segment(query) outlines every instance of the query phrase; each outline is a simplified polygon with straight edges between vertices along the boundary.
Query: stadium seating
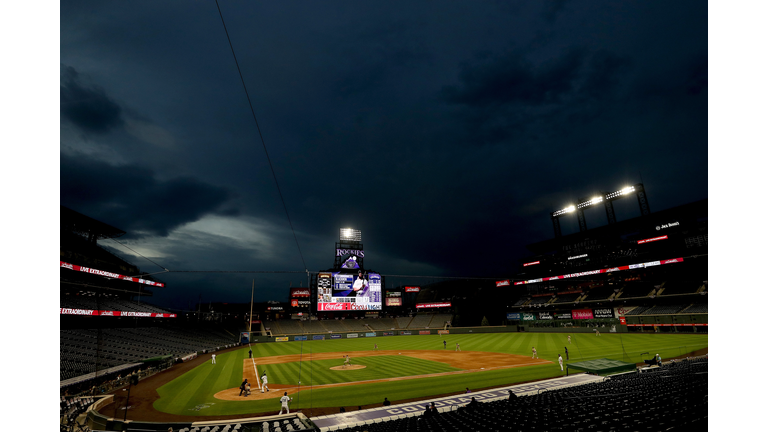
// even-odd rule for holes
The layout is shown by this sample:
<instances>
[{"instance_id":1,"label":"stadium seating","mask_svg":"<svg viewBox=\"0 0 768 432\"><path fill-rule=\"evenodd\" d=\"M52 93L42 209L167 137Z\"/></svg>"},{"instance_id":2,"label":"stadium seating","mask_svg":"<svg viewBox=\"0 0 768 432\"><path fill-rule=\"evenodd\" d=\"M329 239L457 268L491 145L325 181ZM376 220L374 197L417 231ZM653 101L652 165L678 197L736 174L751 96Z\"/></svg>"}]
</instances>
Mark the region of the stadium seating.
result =
<instances>
[{"instance_id":1,"label":"stadium seating","mask_svg":"<svg viewBox=\"0 0 768 432\"><path fill-rule=\"evenodd\" d=\"M635 281L625 284L621 291L620 296L621 299L635 298L642 297L646 297L653 291L654 287L652 283L648 282Z\"/></svg>"},{"instance_id":2,"label":"stadium seating","mask_svg":"<svg viewBox=\"0 0 768 432\"><path fill-rule=\"evenodd\" d=\"M64 380L122 364L135 363L143 359L164 355L180 356L189 353L215 349L235 342L233 336L213 329L197 328L191 325L175 327L151 327L102 329L100 341L97 329L60 330L60 379Z\"/></svg>"},{"instance_id":3,"label":"stadium seating","mask_svg":"<svg viewBox=\"0 0 768 432\"><path fill-rule=\"evenodd\" d=\"M669 431L706 430L708 417L707 404L707 359L696 359L688 361L671 362L642 374L632 372L614 376L602 382L546 391L528 396L521 396L511 401L503 400L477 404L474 408L467 406L429 416L421 415L339 429L348 432L441 431L564 431L589 432L621 430L634 431Z\"/></svg>"},{"instance_id":4,"label":"stadium seating","mask_svg":"<svg viewBox=\"0 0 768 432\"><path fill-rule=\"evenodd\" d=\"M412 329L427 328L432 319L432 314L417 314L413 319L408 326L408 328Z\"/></svg>"},{"instance_id":5,"label":"stadium seating","mask_svg":"<svg viewBox=\"0 0 768 432\"><path fill-rule=\"evenodd\" d=\"M706 303L702 303L698 304L693 304L689 306L678 313L685 314L704 313L708 313L708 304Z\"/></svg>"},{"instance_id":6,"label":"stadium seating","mask_svg":"<svg viewBox=\"0 0 768 432\"><path fill-rule=\"evenodd\" d=\"M131 311L140 312L163 313L171 313L168 311L149 304L136 301L123 300L125 299L85 296L70 296L60 296L60 308L66 308L96 310Z\"/></svg>"},{"instance_id":7,"label":"stadium seating","mask_svg":"<svg viewBox=\"0 0 768 432\"><path fill-rule=\"evenodd\" d=\"M642 315L665 315L676 314L686 307L686 305L656 305L647 310L642 313Z\"/></svg>"},{"instance_id":8,"label":"stadium seating","mask_svg":"<svg viewBox=\"0 0 768 432\"><path fill-rule=\"evenodd\" d=\"M554 298L551 296L542 296L540 297L533 297L529 305L533 305L544 304L548 302Z\"/></svg>"},{"instance_id":9,"label":"stadium seating","mask_svg":"<svg viewBox=\"0 0 768 432\"><path fill-rule=\"evenodd\" d=\"M640 315L651 307L648 306L637 306L632 310L624 314L628 316Z\"/></svg>"},{"instance_id":10,"label":"stadium seating","mask_svg":"<svg viewBox=\"0 0 768 432\"><path fill-rule=\"evenodd\" d=\"M578 299L582 294L580 293L570 293L568 294L558 295L554 303L571 303Z\"/></svg>"}]
</instances>

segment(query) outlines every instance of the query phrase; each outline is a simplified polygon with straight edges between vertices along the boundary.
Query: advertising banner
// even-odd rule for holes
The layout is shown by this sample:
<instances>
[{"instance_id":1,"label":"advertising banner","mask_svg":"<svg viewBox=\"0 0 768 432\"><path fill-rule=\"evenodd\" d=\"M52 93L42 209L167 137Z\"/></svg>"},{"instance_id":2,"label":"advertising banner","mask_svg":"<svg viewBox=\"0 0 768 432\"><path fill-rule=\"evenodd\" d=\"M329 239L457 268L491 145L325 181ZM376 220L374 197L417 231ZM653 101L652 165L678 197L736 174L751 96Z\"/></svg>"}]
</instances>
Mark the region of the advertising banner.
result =
<instances>
[{"instance_id":1,"label":"advertising banner","mask_svg":"<svg viewBox=\"0 0 768 432\"><path fill-rule=\"evenodd\" d=\"M81 266L72 264L66 262L60 261L60 268L63 268L75 271L98 275L114 279L118 279L128 281L144 284L152 286L164 287L165 284L158 282L143 279L134 277L126 276L115 273L105 271Z\"/></svg>"},{"instance_id":2,"label":"advertising banner","mask_svg":"<svg viewBox=\"0 0 768 432\"><path fill-rule=\"evenodd\" d=\"M569 312L565 312L563 313L557 313L556 316L557 319L572 319L572 314Z\"/></svg>"},{"instance_id":3,"label":"advertising banner","mask_svg":"<svg viewBox=\"0 0 768 432\"><path fill-rule=\"evenodd\" d=\"M250 340L250 333L246 332L241 332L241 343L248 343Z\"/></svg>"},{"instance_id":4,"label":"advertising banner","mask_svg":"<svg viewBox=\"0 0 768 432\"><path fill-rule=\"evenodd\" d=\"M438 330L438 335L445 335L449 334L450 331L448 330Z\"/></svg>"},{"instance_id":5,"label":"advertising banner","mask_svg":"<svg viewBox=\"0 0 768 432\"><path fill-rule=\"evenodd\" d=\"M365 317L378 317L379 313L380 312L365 312Z\"/></svg>"},{"instance_id":6,"label":"advertising banner","mask_svg":"<svg viewBox=\"0 0 768 432\"><path fill-rule=\"evenodd\" d=\"M694 326L708 326L708 324L706 323L677 323L673 324L626 324L629 328L630 326L635 327L654 327L656 326L663 327Z\"/></svg>"},{"instance_id":7,"label":"advertising banner","mask_svg":"<svg viewBox=\"0 0 768 432\"><path fill-rule=\"evenodd\" d=\"M347 336L345 337L350 338L357 338L358 336L358 334L356 333L350 333L345 335Z\"/></svg>"},{"instance_id":8,"label":"advertising banner","mask_svg":"<svg viewBox=\"0 0 768 432\"><path fill-rule=\"evenodd\" d=\"M524 263L523 266L529 266L533 265L540 264L540 261L533 261L535 262Z\"/></svg>"},{"instance_id":9,"label":"advertising banner","mask_svg":"<svg viewBox=\"0 0 768 432\"><path fill-rule=\"evenodd\" d=\"M365 332L365 337L375 337L377 336L375 332L367 332L366 334Z\"/></svg>"},{"instance_id":10,"label":"advertising banner","mask_svg":"<svg viewBox=\"0 0 768 432\"><path fill-rule=\"evenodd\" d=\"M312 340L325 340L325 336L323 335L313 335L312 338Z\"/></svg>"},{"instance_id":11,"label":"advertising banner","mask_svg":"<svg viewBox=\"0 0 768 432\"><path fill-rule=\"evenodd\" d=\"M294 341L308 341L307 336L295 336L294 339Z\"/></svg>"},{"instance_id":12,"label":"advertising banner","mask_svg":"<svg viewBox=\"0 0 768 432\"><path fill-rule=\"evenodd\" d=\"M535 318L534 314L530 313L523 313L522 316L522 320L525 321L534 321L535 319Z\"/></svg>"},{"instance_id":13,"label":"advertising banner","mask_svg":"<svg viewBox=\"0 0 768 432\"><path fill-rule=\"evenodd\" d=\"M638 244L643 244L656 241L665 240L669 237L666 235L662 235L664 236L660 236L647 239L638 240L637 243Z\"/></svg>"},{"instance_id":14,"label":"advertising banner","mask_svg":"<svg viewBox=\"0 0 768 432\"><path fill-rule=\"evenodd\" d=\"M421 335L427 335L431 334L431 331L429 330L420 330L419 333Z\"/></svg>"},{"instance_id":15,"label":"advertising banner","mask_svg":"<svg viewBox=\"0 0 768 432\"><path fill-rule=\"evenodd\" d=\"M414 286L406 286L405 288L405 292L416 292L416 293L420 292L420 287Z\"/></svg>"},{"instance_id":16,"label":"advertising banner","mask_svg":"<svg viewBox=\"0 0 768 432\"><path fill-rule=\"evenodd\" d=\"M573 319L593 319L594 317L591 309L581 309L579 310L572 310L572 315Z\"/></svg>"},{"instance_id":17,"label":"advertising banner","mask_svg":"<svg viewBox=\"0 0 768 432\"><path fill-rule=\"evenodd\" d=\"M289 338L287 337L276 337L275 340L277 342L284 342L289 340Z\"/></svg>"},{"instance_id":18,"label":"advertising banner","mask_svg":"<svg viewBox=\"0 0 768 432\"><path fill-rule=\"evenodd\" d=\"M298 288L290 288L290 297L309 297L310 295L310 289L305 287L300 287Z\"/></svg>"},{"instance_id":19,"label":"advertising banner","mask_svg":"<svg viewBox=\"0 0 768 432\"><path fill-rule=\"evenodd\" d=\"M330 338L333 339L341 339L342 335L340 334L331 334Z\"/></svg>"},{"instance_id":20,"label":"advertising banner","mask_svg":"<svg viewBox=\"0 0 768 432\"><path fill-rule=\"evenodd\" d=\"M140 312L132 311L119 311L97 310L78 309L68 308L60 308L60 315L75 315L98 316L132 317L141 317L164 318L176 318L178 315L171 313Z\"/></svg>"},{"instance_id":21,"label":"advertising banner","mask_svg":"<svg viewBox=\"0 0 768 432\"><path fill-rule=\"evenodd\" d=\"M600 269L561 275L541 278L524 281L515 282L514 285L519 285L535 283L546 281L558 280L576 277L591 276L591 275L608 273L646 267L668 264L685 262L681 256L680 258L675 258L645 263L641 263L622 266L605 269Z\"/></svg>"},{"instance_id":22,"label":"advertising banner","mask_svg":"<svg viewBox=\"0 0 768 432\"><path fill-rule=\"evenodd\" d=\"M386 291L385 296L386 297L402 297L402 293L399 291Z\"/></svg>"},{"instance_id":23,"label":"advertising banner","mask_svg":"<svg viewBox=\"0 0 768 432\"><path fill-rule=\"evenodd\" d=\"M594 309L593 312L595 318L613 318L613 310L610 308L602 308L600 309Z\"/></svg>"},{"instance_id":24,"label":"advertising banner","mask_svg":"<svg viewBox=\"0 0 768 432\"><path fill-rule=\"evenodd\" d=\"M620 324L623 325L627 325L626 317L622 316L620 317L619 318Z\"/></svg>"},{"instance_id":25,"label":"advertising banner","mask_svg":"<svg viewBox=\"0 0 768 432\"><path fill-rule=\"evenodd\" d=\"M553 317L550 312L538 312L538 319L541 320L552 320L553 318Z\"/></svg>"},{"instance_id":26,"label":"advertising banner","mask_svg":"<svg viewBox=\"0 0 768 432\"><path fill-rule=\"evenodd\" d=\"M496 281L496 286L498 287L505 286L509 286L510 284L510 280L505 280L501 281Z\"/></svg>"},{"instance_id":27,"label":"advertising banner","mask_svg":"<svg viewBox=\"0 0 768 432\"><path fill-rule=\"evenodd\" d=\"M384 336L394 336L394 332L390 331L386 331L381 334Z\"/></svg>"},{"instance_id":28,"label":"advertising banner","mask_svg":"<svg viewBox=\"0 0 768 432\"><path fill-rule=\"evenodd\" d=\"M451 307L451 302L436 302L434 303L417 303L416 306L417 309L426 308L436 308L447 307Z\"/></svg>"},{"instance_id":29,"label":"advertising banner","mask_svg":"<svg viewBox=\"0 0 768 432\"><path fill-rule=\"evenodd\" d=\"M628 313L636 308L636 306L621 306L616 308L615 307L616 314L617 316L622 317L626 315Z\"/></svg>"},{"instance_id":30,"label":"advertising banner","mask_svg":"<svg viewBox=\"0 0 768 432\"><path fill-rule=\"evenodd\" d=\"M521 314L519 313L507 313L507 320L521 320Z\"/></svg>"},{"instance_id":31,"label":"advertising banner","mask_svg":"<svg viewBox=\"0 0 768 432\"><path fill-rule=\"evenodd\" d=\"M389 298L389 297L385 299L385 306L402 306L402 298Z\"/></svg>"},{"instance_id":32,"label":"advertising banner","mask_svg":"<svg viewBox=\"0 0 768 432\"><path fill-rule=\"evenodd\" d=\"M410 331L400 331L400 335L412 335L412 332Z\"/></svg>"}]
</instances>

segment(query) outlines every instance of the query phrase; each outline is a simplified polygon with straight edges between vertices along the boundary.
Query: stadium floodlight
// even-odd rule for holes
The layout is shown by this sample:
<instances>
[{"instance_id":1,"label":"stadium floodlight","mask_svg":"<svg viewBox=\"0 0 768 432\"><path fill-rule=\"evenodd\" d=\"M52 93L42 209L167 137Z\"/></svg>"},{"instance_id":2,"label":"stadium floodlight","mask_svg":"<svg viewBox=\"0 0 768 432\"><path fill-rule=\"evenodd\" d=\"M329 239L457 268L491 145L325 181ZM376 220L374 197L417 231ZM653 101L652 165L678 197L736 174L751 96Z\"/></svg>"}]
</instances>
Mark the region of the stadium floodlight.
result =
<instances>
[{"instance_id":1,"label":"stadium floodlight","mask_svg":"<svg viewBox=\"0 0 768 432\"><path fill-rule=\"evenodd\" d=\"M552 213L552 217L556 217L566 213L568 213L572 212L576 210L576 206L572 205L569 206L563 209L556 211Z\"/></svg>"},{"instance_id":2,"label":"stadium floodlight","mask_svg":"<svg viewBox=\"0 0 768 432\"><path fill-rule=\"evenodd\" d=\"M584 201L579 203L577 207L580 209L583 208L593 205L597 204L603 201L603 197L602 196L598 196L586 201Z\"/></svg>"},{"instance_id":3,"label":"stadium floodlight","mask_svg":"<svg viewBox=\"0 0 768 432\"><path fill-rule=\"evenodd\" d=\"M606 199L611 199L616 198L629 193L635 192L635 187L633 186L629 186L617 191L616 191L606 195Z\"/></svg>"},{"instance_id":4,"label":"stadium floodlight","mask_svg":"<svg viewBox=\"0 0 768 432\"><path fill-rule=\"evenodd\" d=\"M351 241L360 242L362 237L361 235L361 231L350 228L340 228L340 241Z\"/></svg>"}]
</instances>

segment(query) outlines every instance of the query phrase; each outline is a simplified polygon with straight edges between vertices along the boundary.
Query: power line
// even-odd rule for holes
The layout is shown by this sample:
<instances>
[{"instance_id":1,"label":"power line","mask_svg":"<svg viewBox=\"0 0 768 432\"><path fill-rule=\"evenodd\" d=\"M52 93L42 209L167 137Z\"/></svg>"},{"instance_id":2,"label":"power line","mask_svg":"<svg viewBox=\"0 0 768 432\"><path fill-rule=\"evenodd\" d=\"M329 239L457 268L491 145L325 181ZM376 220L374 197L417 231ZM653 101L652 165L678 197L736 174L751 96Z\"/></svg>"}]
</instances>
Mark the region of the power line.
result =
<instances>
[{"instance_id":1,"label":"power line","mask_svg":"<svg viewBox=\"0 0 768 432\"><path fill-rule=\"evenodd\" d=\"M291 229L305 270L307 269L294 228L291 221L287 207L280 188L279 183L270 158L267 149L265 142L256 117L255 113L238 61L229 35L226 26L218 1L216 0L217 7L227 38L238 71L249 105L267 160L274 179L277 190L279 195Z\"/></svg>"},{"instance_id":2,"label":"power line","mask_svg":"<svg viewBox=\"0 0 768 432\"><path fill-rule=\"evenodd\" d=\"M155 262L138 252L126 245L112 238L109 239L113 241L130 250L136 254L142 257L148 261L156 265L161 268L166 272L170 271L169 270L163 266Z\"/></svg>"}]
</instances>

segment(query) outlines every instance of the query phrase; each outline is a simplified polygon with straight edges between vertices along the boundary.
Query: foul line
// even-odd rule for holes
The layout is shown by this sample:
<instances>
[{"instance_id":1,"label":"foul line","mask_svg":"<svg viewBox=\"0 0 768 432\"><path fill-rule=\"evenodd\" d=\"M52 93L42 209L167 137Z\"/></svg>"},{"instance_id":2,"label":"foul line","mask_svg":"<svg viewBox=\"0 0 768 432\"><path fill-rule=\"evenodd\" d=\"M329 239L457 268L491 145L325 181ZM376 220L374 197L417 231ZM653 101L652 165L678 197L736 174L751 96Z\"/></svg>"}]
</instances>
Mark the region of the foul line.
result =
<instances>
[{"instance_id":1,"label":"foul line","mask_svg":"<svg viewBox=\"0 0 768 432\"><path fill-rule=\"evenodd\" d=\"M254 370L256 377L258 387L261 388L261 386L257 369L255 363L255 358L251 357L252 362ZM250 342L249 343L249 348L252 352L252 348Z\"/></svg>"}]
</instances>

